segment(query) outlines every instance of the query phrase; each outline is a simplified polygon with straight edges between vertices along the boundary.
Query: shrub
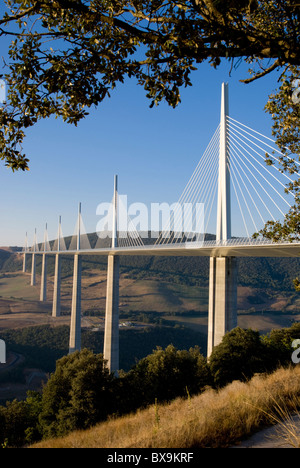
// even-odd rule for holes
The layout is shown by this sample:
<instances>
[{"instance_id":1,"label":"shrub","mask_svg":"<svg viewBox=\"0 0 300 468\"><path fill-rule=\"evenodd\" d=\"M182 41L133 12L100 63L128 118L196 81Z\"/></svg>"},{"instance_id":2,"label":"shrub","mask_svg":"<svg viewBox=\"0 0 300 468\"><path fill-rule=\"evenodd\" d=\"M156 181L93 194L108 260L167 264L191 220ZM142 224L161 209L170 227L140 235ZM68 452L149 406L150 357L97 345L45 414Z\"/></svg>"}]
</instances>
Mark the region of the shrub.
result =
<instances>
[{"instance_id":1,"label":"shrub","mask_svg":"<svg viewBox=\"0 0 300 468\"><path fill-rule=\"evenodd\" d=\"M138 362L134 368L125 375L123 385L127 390L127 394L131 395L131 403L127 400L127 406L141 407L153 404L156 398L160 402L165 401L169 401L175 398L199 393L206 386L212 383L208 366L206 360L200 353L199 348L193 348L188 351L177 350L173 345L169 345L165 350L159 347L150 355Z\"/></svg>"},{"instance_id":2,"label":"shrub","mask_svg":"<svg viewBox=\"0 0 300 468\"><path fill-rule=\"evenodd\" d=\"M27 395L27 399L24 401L13 400L12 402L7 402L6 407L0 407L0 446L21 447L27 444L40 440L41 436L38 420L41 409L41 395L36 392L29 391Z\"/></svg>"},{"instance_id":3,"label":"shrub","mask_svg":"<svg viewBox=\"0 0 300 468\"><path fill-rule=\"evenodd\" d=\"M281 366L291 365L292 344L293 340L300 339L300 323L295 323L289 328L285 328L281 329L273 330L267 335L262 338L262 340L266 348L267 354L267 365L269 370L273 370Z\"/></svg>"},{"instance_id":4,"label":"shrub","mask_svg":"<svg viewBox=\"0 0 300 468\"><path fill-rule=\"evenodd\" d=\"M221 387L235 380L239 380L244 381L252 377L255 373L264 371L266 366L266 349L260 338L259 332L254 331L250 329L245 330L238 327L225 335L221 343L215 347L209 359L210 369L216 386Z\"/></svg>"},{"instance_id":5,"label":"shrub","mask_svg":"<svg viewBox=\"0 0 300 468\"><path fill-rule=\"evenodd\" d=\"M85 349L80 352L76 352L57 361L56 371L51 377L44 388L42 400L42 411L40 417L40 421L43 431L43 435L47 437L61 435L65 434L75 429L85 429L100 421L104 420L112 411L112 402L113 400L111 390L113 377L104 365L103 356L93 354L92 351Z\"/></svg>"}]
</instances>

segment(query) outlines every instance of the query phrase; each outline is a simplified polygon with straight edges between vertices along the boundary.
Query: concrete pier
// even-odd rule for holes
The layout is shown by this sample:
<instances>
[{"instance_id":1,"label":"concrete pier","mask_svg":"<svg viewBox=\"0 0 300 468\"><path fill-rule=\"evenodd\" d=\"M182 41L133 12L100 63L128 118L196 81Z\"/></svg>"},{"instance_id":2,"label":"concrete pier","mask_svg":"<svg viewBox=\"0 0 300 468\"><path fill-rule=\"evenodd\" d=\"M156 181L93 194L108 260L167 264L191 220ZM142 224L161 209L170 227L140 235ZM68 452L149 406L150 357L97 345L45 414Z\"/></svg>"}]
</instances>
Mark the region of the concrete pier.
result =
<instances>
[{"instance_id":1,"label":"concrete pier","mask_svg":"<svg viewBox=\"0 0 300 468\"><path fill-rule=\"evenodd\" d=\"M25 243L24 247L23 262L23 273L26 273L27 271L27 267L28 253L27 255L28 247L28 238L27 233L26 231Z\"/></svg>"},{"instance_id":2,"label":"concrete pier","mask_svg":"<svg viewBox=\"0 0 300 468\"><path fill-rule=\"evenodd\" d=\"M74 255L74 262L73 285L72 301L71 318L70 331L69 354L81 350L81 285L82 263L82 257L78 253ZM80 243L81 237L80 227L81 215L81 203L79 203L78 216L77 243L77 252L79 252L81 247Z\"/></svg>"},{"instance_id":3,"label":"concrete pier","mask_svg":"<svg viewBox=\"0 0 300 468\"><path fill-rule=\"evenodd\" d=\"M61 256L58 254L56 254L55 259L55 270L54 283L53 298L52 313L52 317L59 317L61 314Z\"/></svg>"},{"instance_id":4,"label":"concrete pier","mask_svg":"<svg viewBox=\"0 0 300 468\"><path fill-rule=\"evenodd\" d=\"M27 265L28 255L25 251L24 253L23 256L23 273L26 273L27 271Z\"/></svg>"},{"instance_id":5,"label":"concrete pier","mask_svg":"<svg viewBox=\"0 0 300 468\"><path fill-rule=\"evenodd\" d=\"M208 337L207 356L209 357L214 347L221 343L223 336L229 331L237 326L237 262L235 257L210 257L210 264L209 291L209 306L208 329Z\"/></svg>"},{"instance_id":6,"label":"concrete pier","mask_svg":"<svg viewBox=\"0 0 300 468\"><path fill-rule=\"evenodd\" d=\"M107 362L108 369L116 374L119 369L119 256L110 254L108 257L107 282L106 307L104 343L104 358ZM115 175L114 184L113 217L112 228L112 249L116 248L118 244L118 238L117 234L118 224L118 179Z\"/></svg>"},{"instance_id":7,"label":"concrete pier","mask_svg":"<svg viewBox=\"0 0 300 468\"><path fill-rule=\"evenodd\" d=\"M32 254L32 258L31 275L31 286L35 286L36 284L36 254L34 253Z\"/></svg>"},{"instance_id":8,"label":"concrete pier","mask_svg":"<svg viewBox=\"0 0 300 468\"><path fill-rule=\"evenodd\" d=\"M82 259L80 255L76 254L74 256L74 266L73 283L72 306L71 315L70 332L69 353L72 353L76 351L80 351L81 347L81 281L82 263Z\"/></svg>"},{"instance_id":9,"label":"concrete pier","mask_svg":"<svg viewBox=\"0 0 300 468\"><path fill-rule=\"evenodd\" d=\"M107 366L110 371L116 373L119 369L119 256L109 255L108 258L107 284L106 307L105 325L104 348L104 359L107 360Z\"/></svg>"},{"instance_id":10,"label":"concrete pier","mask_svg":"<svg viewBox=\"0 0 300 468\"><path fill-rule=\"evenodd\" d=\"M36 284L36 261L37 243L37 231L35 228L34 240L32 257L31 276L31 286L35 286Z\"/></svg>"},{"instance_id":11,"label":"concrete pier","mask_svg":"<svg viewBox=\"0 0 300 468\"><path fill-rule=\"evenodd\" d=\"M41 281L40 300L42 302L46 301L47 297L47 255L44 253L42 256L42 266Z\"/></svg>"}]
</instances>

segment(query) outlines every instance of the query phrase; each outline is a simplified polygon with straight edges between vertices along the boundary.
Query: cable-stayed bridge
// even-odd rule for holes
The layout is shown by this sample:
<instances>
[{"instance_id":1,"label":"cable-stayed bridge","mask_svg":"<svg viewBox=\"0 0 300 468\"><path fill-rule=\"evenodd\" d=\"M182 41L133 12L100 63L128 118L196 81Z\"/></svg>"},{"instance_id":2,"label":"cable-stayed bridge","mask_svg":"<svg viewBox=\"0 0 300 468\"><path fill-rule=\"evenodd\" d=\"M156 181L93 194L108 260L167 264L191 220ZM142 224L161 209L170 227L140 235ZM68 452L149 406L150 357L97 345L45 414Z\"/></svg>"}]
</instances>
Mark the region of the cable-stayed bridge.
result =
<instances>
[{"instance_id":1,"label":"cable-stayed bridge","mask_svg":"<svg viewBox=\"0 0 300 468\"><path fill-rule=\"evenodd\" d=\"M74 256L74 270L69 352L81 349L81 274L82 256L101 255L108 257L107 287L104 350L104 356L111 371L117 372L119 365L119 258L124 255L197 256L210 256L208 331L208 356L225 334L237 325L237 257L298 257L300 253L300 239L296 236L294 242L286 241L274 242L261 236L259 232L267 221L279 222L295 203L295 196L290 188L297 175L282 172L279 165L282 155L272 140L229 116L228 84L223 83L222 90L220 123L178 201L170 206L166 204L154 204L150 214L146 207L135 206L133 210L128 210L126 197L119 195L117 175L115 177L112 203L107 204L105 216L103 211L97 239L92 242L85 229L80 205L74 234L67 243L62 233L60 217L57 238L49 243L47 225L43 242L38 244L36 230L33 245L29 248L26 238L23 271L27 270L27 256L32 255L31 284L36 283L36 255L43 255L40 300L46 300L47 288L47 259L49 255L55 255L55 271L52 317L60 316L61 261L62 255ZM266 164L267 155L272 158L274 164ZM151 214L151 226L147 224ZM295 165L300 164L293 160Z\"/></svg>"}]
</instances>

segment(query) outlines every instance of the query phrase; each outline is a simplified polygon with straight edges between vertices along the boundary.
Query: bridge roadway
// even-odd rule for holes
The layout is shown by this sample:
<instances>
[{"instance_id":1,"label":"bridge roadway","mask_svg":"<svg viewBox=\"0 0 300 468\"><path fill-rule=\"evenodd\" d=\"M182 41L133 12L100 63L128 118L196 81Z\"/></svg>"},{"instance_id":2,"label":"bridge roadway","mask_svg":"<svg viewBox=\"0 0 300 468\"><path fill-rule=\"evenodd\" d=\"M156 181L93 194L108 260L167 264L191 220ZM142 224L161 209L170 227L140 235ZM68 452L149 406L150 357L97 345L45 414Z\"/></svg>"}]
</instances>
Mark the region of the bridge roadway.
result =
<instances>
[{"instance_id":1,"label":"bridge roadway","mask_svg":"<svg viewBox=\"0 0 300 468\"><path fill-rule=\"evenodd\" d=\"M149 245L134 247L126 247L104 248L84 250L73 250L37 252L35 254L48 254L75 255L94 256L99 255L106 256L110 255L129 256L196 256L219 257L271 257L300 257L300 242L294 242L276 243L268 241L261 241L245 240L242 242L233 239L229 241L222 241L218 243L213 241L199 242L191 242L180 244L156 245Z\"/></svg>"}]
</instances>

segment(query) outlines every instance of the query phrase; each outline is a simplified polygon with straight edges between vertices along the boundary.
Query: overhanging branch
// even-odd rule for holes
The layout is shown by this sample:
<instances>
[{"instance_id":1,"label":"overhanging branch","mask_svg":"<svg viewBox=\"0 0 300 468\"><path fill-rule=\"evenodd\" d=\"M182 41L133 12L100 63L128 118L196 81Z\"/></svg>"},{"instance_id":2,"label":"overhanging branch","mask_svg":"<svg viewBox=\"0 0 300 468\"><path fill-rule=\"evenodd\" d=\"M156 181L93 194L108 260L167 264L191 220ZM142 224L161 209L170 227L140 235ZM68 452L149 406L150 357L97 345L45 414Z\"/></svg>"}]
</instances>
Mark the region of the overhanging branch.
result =
<instances>
[{"instance_id":1,"label":"overhanging branch","mask_svg":"<svg viewBox=\"0 0 300 468\"><path fill-rule=\"evenodd\" d=\"M254 74L256 75L252 77L245 80L241 80L242 83L248 84L263 77L267 75L273 71L277 68L283 65L279 59L277 59L272 66L268 67L267 69L260 73Z\"/></svg>"}]
</instances>

